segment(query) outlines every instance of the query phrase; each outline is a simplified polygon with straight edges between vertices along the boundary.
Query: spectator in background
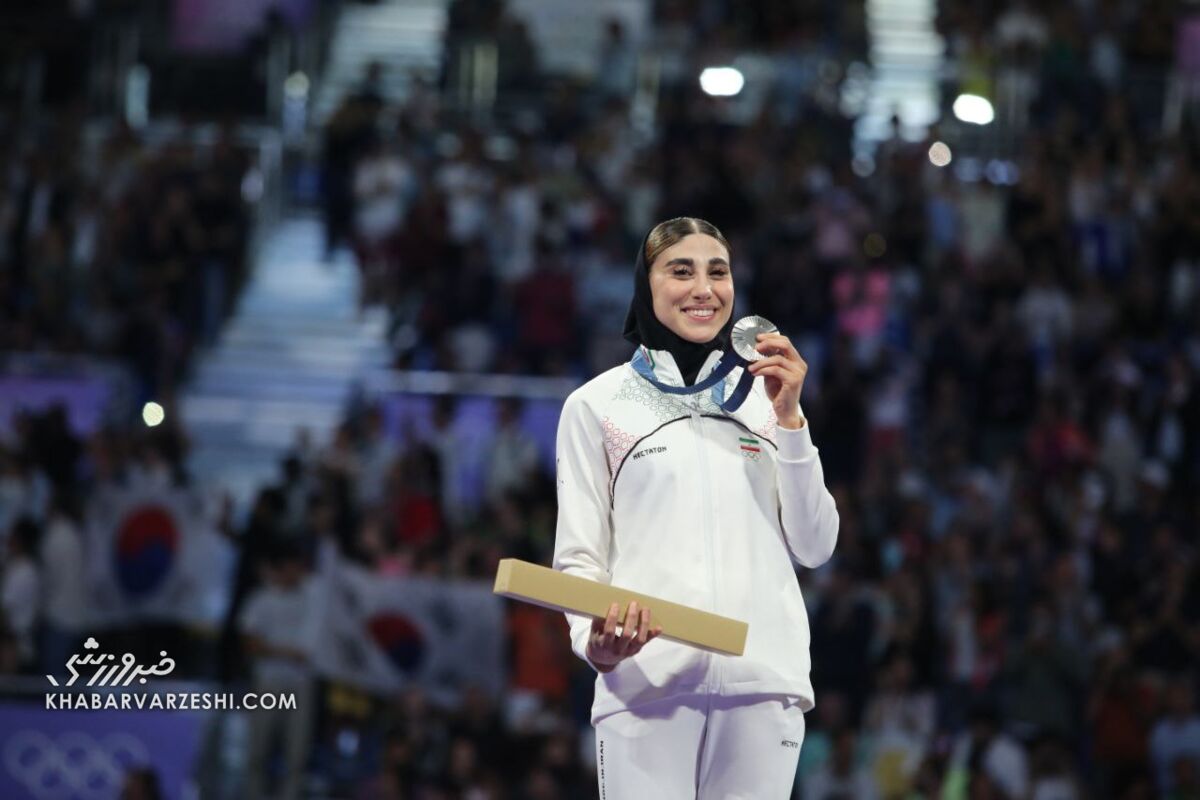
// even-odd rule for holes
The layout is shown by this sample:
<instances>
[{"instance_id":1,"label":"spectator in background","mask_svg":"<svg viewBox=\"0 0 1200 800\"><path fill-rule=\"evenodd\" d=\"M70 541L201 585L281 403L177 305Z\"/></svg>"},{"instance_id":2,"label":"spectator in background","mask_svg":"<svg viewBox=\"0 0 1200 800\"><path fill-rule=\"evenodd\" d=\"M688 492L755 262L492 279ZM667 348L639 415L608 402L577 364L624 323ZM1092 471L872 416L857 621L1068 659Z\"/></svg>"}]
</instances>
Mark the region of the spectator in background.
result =
<instances>
[{"instance_id":1,"label":"spectator in background","mask_svg":"<svg viewBox=\"0 0 1200 800\"><path fill-rule=\"evenodd\" d=\"M389 733L383 742L381 761L377 773L361 781L353 800L404 800L404 791L415 783L413 762L415 756L413 744L401 731Z\"/></svg>"},{"instance_id":2,"label":"spectator in background","mask_svg":"<svg viewBox=\"0 0 1200 800\"><path fill-rule=\"evenodd\" d=\"M1154 727L1150 735L1150 751L1155 771L1155 778L1160 792L1166 794L1178 789L1177 782L1181 778L1195 788L1200 770L1200 714L1196 712L1194 688L1190 675L1176 676L1168 687L1165 699L1165 716Z\"/></svg>"},{"instance_id":3,"label":"spectator in background","mask_svg":"<svg viewBox=\"0 0 1200 800\"><path fill-rule=\"evenodd\" d=\"M497 189L496 224L489 230L491 258L494 264L493 272L503 285L512 286L533 272L536 254L536 243L542 215L542 192L537 181L538 176L529 156L522 154L507 174L502 174Z\"/></svg>"},{"instance_id":4,"label":"spectator in background","mask_svg":"<svg viewBox=\"0 0 1200 800\"><path fill-rule=\"evenodd\" d=\"M441 517L455 527L465 524L473 511L464 495L463 476L470 462L469 442L455 423L457 402L454 395L440 395L434 401L431 424L425 435L425 444L434 461L431 465L426 458L423 464L413 463L412 468L418 470L423 468L434 482L425 491L437 500Z\"/></svg>"},{"instance_id":5,"label":"spectator in background","mask_svg":"<svg viewBox=\"0 0 1200 800\"><path fill-rule=\"evenodd\" d=\"M70 490L76 486L77 478L76 470L82 446L72 429L66 406L61 402L56 402L43 413L29 417L28 439L25 443L29 455L35 458L40 471L46 476L56 490ZM37 498L36 513L39 519L44 516L50 498L48 494L40 496L34 491ZM34 490L42 489L35 473L32 477Z\"/></svg>"},{"instance_id":6,"label":"spectator in background","mask_svg":"<svg viewBox=\"0 0 1200 800\"><path fill-rule=\"evenodd\" d=\"M355 210L355 247L361 272L360 289L360 308L390 299L381 293L391 285L387 280L394 258L395 239L399 233L405 216L407 199L413 179L409 166L396 150L382 139L376 138L359 160L354 171L353 186Z\"/></svg>"},{"instance_id":7,"label":"spectator in background","mask_svg":"<svg viewBox=\"0 0 1200 800\"><path fill-rule=\"evenodd\" d=\"M913 783L936 729L936 705L933 693L913 687L913 666L908 654L898 651L882 663L878 678L878 690L866 707L863 729L870 741L871 771L880 790L887 797L899 796Z\"/></svg>"},{"instance_id":8,"label":"spectator in background","mask_svg":"<svg viewBox=\"0 0 1200 800\"><path fill-rule=\"evenodd\" d=\"M322 195L325 230L325 256L328 261L339 246L351 243L355 214L355 196L354 187L356 162L378 134L376 128L383 98L380 93L382 66L375 61L368 65L363 86L359 92L349 96L338 106L326 127L321 156L322 168Z\"/></svg>"},{"instance_id":9,"label":"spectator in background","mask_svg":"<svg viewBox=\"0 0 1200 800\"><path fill-rule=\"evenodd\" d=\"M1200 659L1200 643L1197 639L1197 622L1200 618L1200 582L1196 581L1195 557L1189 553L1180 554L1181 544L1177 539L1172 526L1161 521L1147 526L1156 545L1149 555L1151 560L1157 563L1153 569L1155 575L1154 586L1143 590L1138 610L1139 618L1130 625L1131 642L1140 661L1150 667L1164 671L1175 672L1194 666Z\"/></svg>"},{"instance_id":10,"label":"spectator in background","mask_svg":"<svg viewBox=\"0 0 1200 800\"><path fill-rule=\"evenodd\" d=\"M383 109L386 100L384 88L384 63L373 59L365 67L362 80L352 96L367 111L377 116Z\"/></svg>"},{"instance_id":11,"label":"spectator in background","mask_svg":"<svg viewBox=\"0 0 1200 800\"><path fill-rule=\"evenodd\" d=\"M41 577L36 558L41 529L37 522L29 517L19 517L13 525L7 541L7 551L0 577L0 604L7 630L14 638L21 671L32 671L36 664L36 633L42 618Z\"/></svg>"},{"instance_id":12,"label":"spectator in background","mask_svg":"<svg viewBox=\"0 0 1200 800\"><path fill-rule=\"evenodd\" d=\"M576 350L574 290L575 278L566 261L566 254L543 241L539 249L535 272L515 287L514 305L521 310L517 335L517 344L524 370L538 373L561 374Z\"/></svg>"},{"instance_id":13,"label":"spectator in background","mask_svg":"<svg viewBox=\"0 0 1200 800\"><path fill-rule=\"evenodd\" d=\"M275 488L282 501L282 526L288 529L296 529L302 526L308 507L309 496L315 487L313 478L303 459L295 453L290 453L281 462L281 481Z\"/></svg>"},{"instance_id":14,"label":"spectator in background","mask_svg":"<svg viewBox=\"0 0 1200 800\"><path fill-rule=\"evenodd\" d=\"M1031 782L1029 796L1030 800L1081 800L1085 795L1083 786L1071 764L1070 755L1060 740L1052 735L1033 742L1030 770Z\"/></svg>"},{"instance_id":15,"label":"spectator in background","mask_svg":"<svg viewBox=\"0 0 1200 800\"><path fill-rule=\"evenodd\" d=\"M631 288L625 280L627 267L622 256L624 243L619 231L613 230L608 233L600 244L593 250L591 263L575 283L574 307L578 309L579 321L586 330L596 331L586 353L585 363L591 372L600 373L609 366L622 360L627 350L627 344L615 332L621 329L631 296ZM603 334L606 330L614 333Z\"/></svg>"},{"instance_id":16,"label":"spectator in background","mask_svg":"<svg viewBox=\"0 0 1200 800\"><path fill-rule=\"evenodd\" d=\"M867 265L855 258L849 267L838 271L832 281L832 293L836 309L838 331L848 336L854 344L854 350L857 363L864 367L874 364L882 344L882 337L891 299L891 279L887 271L878 263Z\"/></svg>"},{"instance_id":17,"label":"spectator in background","mask_svg":"<svg viewBox=\"0 0 1200 800\"><path fill-rule=\"evenodd\" d=\"M836 340L833 351L825 365L825 373L821 380L823 401L812 413L815 422L821 424L825 441L823 462L830 486L855 485L862 472L867 443L865 392L865 377L855 365L848 340L841 336Z\"/></svg>"},{"instance_id":18,"label":"spectator in background","mask_svg":"<svg viewBox=\"0 0 1200 800\"><path fill-rule=\"evenodd\" d=\"M497 62L497 91L506 101L517 105L529 102L529 98L541 87L541 70L538 50L524 20L512 13L502 12L496 30Z\"/></svg>"},{"instance_id":19,"label":"spectator in background","mask_svg":"<svg viewBox=\"0 0 1200 800\"><path fill-rule=\"evenodd\" d=\"M212 344L227 310L232 291L240 277L243 254L240 249L246 238L244 214L239 204L231 203L230 198L241 194L240 173L227 176L215 171L207 171L200 176L195 199L195 219L200 232L199 264L197 276L194 280L198 338L205 345ZM238 185L229 185L234 179Z\"/></svg>"},{"instance_id":20,"label":"spectator in background","mask_svg":"<svg viewBox=\"0 0 1200 800\"><path fill-rule=\"evenodd\" d=\"M870 651L873 638L877 633L878 620L874 608L852 582L850 568L837 563L813 616L812 629L812 650L814 663L823 665L814 680L827 691L837 691L848 699L851 720L857 723L866 704L871 681L870 666L872 659ZM845 516L843 517L842 542L847 541Z\"/></svg>"},{"instance_id":21,"label":"spectator in background","mask_svg":"<svg viewBox=\"0 0 1200 800\"><path fill-rule=\"evenodd\" d=\"M950 756L943 793L944 800L957 800L961 798L973 798L977 782L985 781L992 786L992 791L1001 791L1007 798L1024 798L1029 787L1029 769L1028 756L1020 743L1000 730L995 709L980 705L972 714L969 729L958 737Z\"/></svg>"},{"instance_id":22,"label":"spectator in background","mask_svg":"<svg viewBox=\"0 0 1200 800\"><path fill-rule=\"evenodd\" d=\"M505 494L512 493L520 494L529 490L537 474L539 456L536 442L521 426L524 405L518 398L503 398L498 402L495 432L489 447L486 461L485 496L490 503L494 503Z\"/></svg>"},{"instance_id":23,"label":"spectator in background","mask_svg":"<svg viewBox=\"0 0 1200 800\"><path fill-rule=\"evenodd\" d=\"M431 325L425 310L430 301L431 287L453 285L453 280L445 280L456 262L458 254L450 237L447 199L442 192L426 188L418 197L408 215L397 242L398 268L390 295L396 298L393 310L397 315L395 322L413 333L399 350L397 357L399 364L406 367L414 366L417 355L434 341L440 329L441 316L447 309L435 309L435 323Z\"/></svg>"},{"instance_id":24,"label":"spectator in background","mask_svg":"<svg viewBox=\"0 0 1200 800\"><path fill-rule=\"evenodd\" d=\"M386 481L390 471L400 454L399 449L386 430L384 411L380 405L375 405L366 411L359 449L360 478L355 484L358 504L365 508L377 507L386 500Z\"/></svg>"},{"instance_id":25,"label":"spectator in background","mask_svg":"<svg viewBox=\"0 0 1200 800\"><path fill-rule=\"evenodd\" d=\"M1023 326L1025 333L1032 341L1038 360L1044 362L1050 359L1052 352L1066 340L1070 333L1072 322L1072 307L1070 299L1064 288L1055 281L1049 265L1042 263L1035 267L1031 281L1017 302L1015 310L1017 321Z\"/></svg>"},{"instance_id":26,"label":"spectator in background","mask_svg":"<svg viewBox=\"0 0 1200 800\"><path fill-rule=\"evenodd\" d=\"M1154 711L1155 695L1144 681L1140 681L1130 661L1128 648L1119 642L1100 657L1092 695L1089 699L1087 713L1094 745L1093 758L1098 767L1101 784L1110 787L1113 795L1124 796L1126 789L1147 774L1149 727Z\"/></svg>"},{"instance_id":27,"label":"spectator in background","mask_svg":"<svg viewBox=\"0 0 1200 800\"><path fill-rule=\"evenodd\" d=\"M87 581L84 559L85 554L84 541L75 518L67 509L65 500L59 497L53 506L45 526L45 534L40 546L41 580L41 604L44 609L44 621L40 634L39 656L44 671L50 675L61 670L71 654L75 652L87 629L88 610Z\"/></svg>"},{"instance_id":28,"label":"spectator in background","mask_svg":"<svg viewBox=\"0 0 1200 800\"><path fill-rule=\"evenodd\" d=\"M295 708L258 709L249 713L250 728L244 791L247 797L266 797L267 775L277 738L282 752L282 771L274 797L299 798L304 784L315 715L314 658L317 653L321 603L302 554L294 549L285 549L276 553L266 571L266 585L251 593L240 614L239 628L253 667L253 690L259 694L286 693L295 695Z\"/></svg>"},{"instance_id":29,"label":"spectator in background","mask_svg":"<svg viewBox=\"0 0 1200 800\"><path fill-rule=\"evenodd\" d=\"M486 372L493 361L497 347L498 333L494 324L494 311L500 298L497 279L489 263L484 239L476 239L455 252L457 260L437 265L435 269L422 277L420 286L411 295L419 306L412 317L420 336L430 345L426 366L439 370L469 372Z\"/></svg>"},{"instance_id":30,"label":"spectator in background","mask_svg":"<svg viewBox=\"0 0 1200 800\"><path fill-rule=\"evenodd\" d=\"M490 200L494 187L494 177L484 157L482 135L475 131L466 131L458 143L458 152L439 167L434 177L435 185L445 195L447 208L447 229L451 242L459 248L485 234L490 220ZM445 268L439 264L435 268Z\"/></svg>"},{"instance_id":31,"label":"spectator in background","mask_svg":"<svg viewBox=\"0 0 1200 800\"><path fill-rule=\"evenodd\" d=\"M828 763L806 779L803 785L803 797L807 800L842 800L847 797L856 800L877 800L880 796L869 772L857 763L856 747L857 743L854 731L845 729L835 734L832 756Z\"/></svg>"},{"instance_id":32,"label":"spectator in background","mask_svg":"<svg viewBox=\"0 0 1200 800\"><path fill-rule=\"evenodd\" d=\"M637 76L638 52L630 40L622 21L617 18L612 18L607 21L595 71L597 88L603 98L610 99L628 100L633 92Z\"/></svg>"},{"instance_id":33,"label":"spectator in background","mask_svg":"<svg viewBox=\"0 0 1200 800\"><path fill-rule=\"evenodd\" d=\"M276 488L267 487L260 490L237 540L238 553L237 564L230 589L231 601L222 632L222 677L229 681L237 672L237 661L242 652L240 624L240 616L251 593L258 587L267 568L270 557L281 538L287 510L285 496Z\"/></svg>"},{"instance_id":34,"label":"spectator in background","mask_svg":"<svg viewBox=\"0 0 1200 800\"><path fill-rule=\"evenodd\" d=\"M44 515L51 492L50 482L42 470L32 465L22 450L0 450L0 543L6 540L16 521L24 516L39 518ZM18 416L17 425L23 424Z\"/></svg>"},{"instance_id":35,"label":"spectator in background","mask_svg":"<svg viewBox=\"0 0 1200 800\"><path fill-rule=\"evenodd\" d=\"M1035 733L1066 737L1075 729L1078 712L1071 700L1079 695L1076 690L1081 678L1083 654L1061 636L1055 636L1054 623L1048 603L1040 602L1034 606L1025 644L1004 660L1003 669L1012 696L1006 713L1015 726L1020 726L1028 734Z\"/></svg>"},{"instance_id":36,"label":"spectator in background","mask_svg":"<svg viewBox=\"0 0 1200 800\"><path fill-rule=\"evenodd\" d=\"M354 431L349 423L342 423L337 427L331 440L321 451L318 457L318 465L330 475L349 482L356 482L360 475L362 467L360 455L355 442Z\"/></svg>"},{"instance_id":37,"label":"spectator in background","mask_svg":"<svg viewBox=\"0 0 1200 800\"><path fill-rule=\"evenodd\" d=\"M442 498L447 479L444 472L454 466L455 461L443 461L436 450L429 446L412 447L396 464L391 475L392 489L389 494L394 514L395 539L406 546L427 552L444 544L443 538L449 520L464 517L465 511L460 507L455 510L458 517L451 518L446 515L448 507Z\"/></svg>"}]
</instances>

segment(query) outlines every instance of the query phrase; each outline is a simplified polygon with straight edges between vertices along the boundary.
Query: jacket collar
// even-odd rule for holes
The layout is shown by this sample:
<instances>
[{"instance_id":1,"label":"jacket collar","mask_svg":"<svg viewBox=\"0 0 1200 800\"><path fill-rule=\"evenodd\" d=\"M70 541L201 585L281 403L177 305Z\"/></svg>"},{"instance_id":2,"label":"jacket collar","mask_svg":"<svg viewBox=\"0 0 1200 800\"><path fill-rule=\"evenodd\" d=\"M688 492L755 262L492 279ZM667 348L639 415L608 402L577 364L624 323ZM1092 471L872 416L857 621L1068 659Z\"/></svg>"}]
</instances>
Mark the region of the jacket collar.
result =
<instances>
[{"instance_id":1,"label":"jacket collar","mask_svg":"<svg viewBox=\"0 0 1200 800\"><path fill-rule=\"evenodd\" d=\"M667 350L652 350L641 344L638 349L642 358L649 364L657 381L670 386L680 387L684 386L681 373L671 353ZM702 381L713 371L725 351L715 350L710 352L697 374L696 384ZM730 381L728 376L724 382ZM714 389L722 385L719 383Z\"/></svg>"}]
</instances>

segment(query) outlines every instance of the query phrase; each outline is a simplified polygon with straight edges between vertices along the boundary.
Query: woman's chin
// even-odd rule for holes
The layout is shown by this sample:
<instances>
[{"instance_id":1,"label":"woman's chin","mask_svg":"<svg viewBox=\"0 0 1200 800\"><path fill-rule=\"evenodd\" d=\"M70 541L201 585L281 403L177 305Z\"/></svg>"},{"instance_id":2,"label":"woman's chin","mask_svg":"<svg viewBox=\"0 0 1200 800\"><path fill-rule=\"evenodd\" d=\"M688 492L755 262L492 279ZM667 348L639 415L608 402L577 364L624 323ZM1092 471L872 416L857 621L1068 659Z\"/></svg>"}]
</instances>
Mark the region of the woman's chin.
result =
<instances>
[{"instance_id":1,"label":"woman's chin","mask_svg":"<svg viewBox=\"0 0 1200 800\"><path fill-rule=\"evenodd\" d=\"M719 333L719 328L709 325L701 326L688 326L681 330L676 330L677 335L690 342L698 344L704 344L712 340Z\"/></svg>"}]
</instances>

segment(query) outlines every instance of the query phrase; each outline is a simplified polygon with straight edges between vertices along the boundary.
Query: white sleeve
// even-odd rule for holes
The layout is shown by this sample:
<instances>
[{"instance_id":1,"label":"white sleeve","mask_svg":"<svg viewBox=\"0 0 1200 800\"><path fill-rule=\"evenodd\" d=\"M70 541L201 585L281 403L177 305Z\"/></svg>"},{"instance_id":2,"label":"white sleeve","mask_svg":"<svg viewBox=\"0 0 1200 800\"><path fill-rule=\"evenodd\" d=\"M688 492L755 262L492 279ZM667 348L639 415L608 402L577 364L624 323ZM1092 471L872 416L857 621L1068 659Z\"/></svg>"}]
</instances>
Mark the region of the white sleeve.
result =
<instances>
[{"instance_id":1,"label":"white sleeve","mask_svg":"<svg viewBox=\"0 0 1200 800\"><path fill-rule=\"evenodd\" d=\"M553 569L604 583L611 583L609 563L612 530L609 491L609 474L600 425L575 392L564 402L557 433L556 460L558 511ZM592 621L587 615L567 613L573 652L586 661L586 647Z\"/></svg>"},{"instance_id":2,"label":"white sleeve","mask_svg":"<svg viewBox=\"0 0 1200 800\"><path fill-rule=\"evenodd\" d=\"M778 468L777 477L781 511L781 521L787 545L792 558L801 565L811 568L819 567L830 558L836 544L839 525L839 516L834 499L826 487L818 450L812 441L809 425L806 419L804 426L796 431L778 426Z\"/></svg>"}]
</instances>

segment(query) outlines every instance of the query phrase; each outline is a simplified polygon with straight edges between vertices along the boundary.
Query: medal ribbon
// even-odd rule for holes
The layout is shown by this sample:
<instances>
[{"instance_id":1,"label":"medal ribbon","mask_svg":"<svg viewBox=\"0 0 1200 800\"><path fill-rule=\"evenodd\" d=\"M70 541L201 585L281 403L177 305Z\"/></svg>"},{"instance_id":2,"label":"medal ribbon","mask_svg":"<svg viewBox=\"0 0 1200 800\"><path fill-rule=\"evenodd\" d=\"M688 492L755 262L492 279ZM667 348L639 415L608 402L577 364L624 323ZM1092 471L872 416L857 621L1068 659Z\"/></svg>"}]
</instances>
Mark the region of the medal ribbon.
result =
<instances>
[{"instance_id":1,"label":"medal ribbon","mask_svg":"<svg viewBox=\"0 0 1200 800\"><path fill-rule=\"evenodd\" d=\"M671 386L658 381L648 358L644 352L644 348L638 348L631 361L631 366L658 389L668 394L685 395L695 394L708 389L720 382L737 366L746 367L749 363L731 349L724 353L707 378L693 385L685 387ZM721 409L727 413L732 413L740 407L748 395L753 383L754 376L745 368L743 373L730 397L723 400L714 397Z\"/></svg>"}]
</instances>

